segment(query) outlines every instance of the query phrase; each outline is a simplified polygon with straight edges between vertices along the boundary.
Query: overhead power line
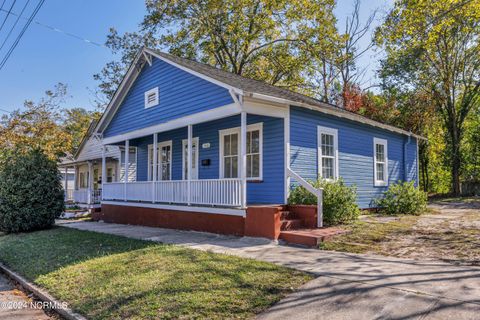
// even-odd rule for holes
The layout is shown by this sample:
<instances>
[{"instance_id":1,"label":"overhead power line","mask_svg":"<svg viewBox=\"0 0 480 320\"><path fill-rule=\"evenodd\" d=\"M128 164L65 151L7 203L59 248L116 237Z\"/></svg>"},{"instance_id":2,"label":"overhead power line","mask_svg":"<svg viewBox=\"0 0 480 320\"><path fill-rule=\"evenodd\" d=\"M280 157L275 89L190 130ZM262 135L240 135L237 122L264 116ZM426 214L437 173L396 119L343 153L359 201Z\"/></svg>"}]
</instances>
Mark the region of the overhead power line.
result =
<instances>
[{"instance_id":1,"label":"overhead power line","mask_svg":"<svg viewBox=\"0 0 480 320\"><path fill-rule=\"evenodd\" d=\"M14 0L11 5L3 21L3 22L0 27L0 31L2 30L11 13L12 10L16 2L16 0ZM2 4L2 8L3 6L5 2L5 0Z\"/></svg>"},{"instance_id":2,"label":"overhead power line","mask_svg":"<svg viewBox=\"0 0 480 320\"><path fill-rule=\"evenodd\" d=\"M36 15L42 6L44 4L45 0L40 0L39 2L30 16L28 20L12 45L9 50L0 63L0 70L4 67L9 58L21 39Z\"/></svg>"},{"instance_id":3,"label":"overhead power line","mask_svg":"<svg viewBox=\"0 0 480 320\"><path fill-rule=\"evenodd\" d=\"M105 45L85 38L81 36L75 34L55 27L41 22L33 19L33 23L40 26L55 32L60 33L65 35L76 39L96 46L109 49L105 46ZM11 12L10 14L18 17L22 15L20 13L20 15L14 12ZM0 8L0 11L4 12L8 11ZM27 18L23 17L19 17L22 19L27 20Z\"/></svg>"},{"instance_id":4,"label":"overhead power line","mask_svg":"<svg viewBox=\"0 0 480 320\"><path fill-rule=\"evenodd\" d=\"M27 0L24 6L21 11L20 15L17 15L17 19L15 21L13 25L3 42L0 47L0 53L4 46L7 42L10 36L14 30L20 19L20 18L24 12L28 5L30 1L31 0Z\"/></svg>"}]
</instances>

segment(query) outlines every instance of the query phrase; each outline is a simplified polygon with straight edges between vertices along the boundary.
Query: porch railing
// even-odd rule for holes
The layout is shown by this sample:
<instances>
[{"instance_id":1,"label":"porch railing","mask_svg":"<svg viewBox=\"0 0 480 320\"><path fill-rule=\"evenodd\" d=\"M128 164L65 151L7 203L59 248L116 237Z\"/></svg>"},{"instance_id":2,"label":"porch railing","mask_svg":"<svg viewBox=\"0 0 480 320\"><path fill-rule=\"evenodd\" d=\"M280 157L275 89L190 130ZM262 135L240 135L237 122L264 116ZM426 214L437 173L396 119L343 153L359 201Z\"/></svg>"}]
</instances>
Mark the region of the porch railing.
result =
<instances>
[{"instance_id":1,"label":"porch railing","mask_svg":"<svg viewBox=\"0 0 480 320\"><path fill-rule=\"evenodd\" d=\"M242 190L241 179L200 179L200 180L190 180L190 195L188 191L189 180L183 180L135 182L122 183L124 182L106 183L103 186L103 200L119 200L160 203L185 204L210 205L233 207L240 207L242 204Z\"/></svg>"},{"instance_id":2,"label":"porch railing","mask_svg":"<svg viewBox=\"0 0 480 320\"><path fill-rule=\"evenodd\" d=\"M313 194L317 197L317 227L321 228L322 226L323 228L323 190L322 188L318 188L318 189L314 187L295 172L293 171L289 168L287 168L287 170L288 176L294 179L307 190Z\"/></svg>"},{"instance_id":3,"label":"porch railing","mask_svg":"<svg viewBox=\"0 0 480 320\"><path fill-rule=\"evenodd\" d=\"M77 203L88 204L95 204L100 203L102 195L102 190L80 189L78 190L71 190L72 192L72 200Z\"/></svg>"}]
</instances>

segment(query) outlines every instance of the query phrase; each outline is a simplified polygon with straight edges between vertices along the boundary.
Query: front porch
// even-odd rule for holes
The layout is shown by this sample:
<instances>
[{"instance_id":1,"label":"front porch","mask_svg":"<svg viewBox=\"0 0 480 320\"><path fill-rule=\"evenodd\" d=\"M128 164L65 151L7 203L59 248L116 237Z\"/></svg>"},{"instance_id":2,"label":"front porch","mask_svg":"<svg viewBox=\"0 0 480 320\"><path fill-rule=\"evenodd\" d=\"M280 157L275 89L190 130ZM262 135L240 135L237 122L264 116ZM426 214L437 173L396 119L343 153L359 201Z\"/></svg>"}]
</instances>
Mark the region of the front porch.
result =
<instances>
[{"instance_id":1,"label":"front porch","mask_svg":"<svg viewBox=\"0 0 480 320\"><path fill-rule=\"evenodd\" d=\"M181 211L185 207L195 207L226 208L244 211L249 204L271 204L286 203L286 192L284 126L284 119L266 116L243 113L225 118L154 133L120 141L119 137L104 138L104 149L106 153L111 147L119 148L120 154L118 163L119 171L115 181L102 183L102 201L114 201L119 203L174 205Z\"/></svg>"}]
</instances>

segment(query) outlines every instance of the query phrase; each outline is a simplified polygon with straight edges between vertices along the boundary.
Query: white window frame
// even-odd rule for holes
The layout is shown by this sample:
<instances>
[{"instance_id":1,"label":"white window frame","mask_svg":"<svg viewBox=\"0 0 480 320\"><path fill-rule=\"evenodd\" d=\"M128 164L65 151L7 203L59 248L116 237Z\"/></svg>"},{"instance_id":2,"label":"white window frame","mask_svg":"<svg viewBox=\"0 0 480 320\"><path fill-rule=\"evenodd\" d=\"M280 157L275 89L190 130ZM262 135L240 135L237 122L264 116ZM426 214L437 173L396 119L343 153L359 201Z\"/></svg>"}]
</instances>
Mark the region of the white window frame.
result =
<instances>
[{"instance_id":1,"label":"white window frame","mask_svg":"<svg viewBox=\"0 0 480 320\"><path fill-rule=\"evenodd\" d=\"M194 163L196 164L195 169L192 173L195 172L195 175L191 174L193 178L196 174L197 179L199 179L199 154L200 152L199 137L196 137L192 138L192 143L197 145L197 151L195 157L197 159L192 159L192 164ZM188 139L183 139L182 142L182 180L187 180L188 177L185 176L185 170L186 164L185 153L184 151L188 144ZM193 179L191 180L197 180L195 179L191 178Z\"/></svg>"},{"instance_id":2,"label":"white window frame","mask_svg":"<svg viewBox=\"0 0 480 320\"><path fill-rule=\"evenodd\" d=\"M173 156L173 147L172 140L167 140L169 141L165 141L159 142L157 144L157 150L159 150L163 147L168 146L170 146L170 171L169 169L170 180L172 180L172 176ZM150 164L154 165L150 154L153 149L153 144L149 144L148 147L147 162L148 160L147 180L149 181L153 181L152 176L153 179L153 173L152 171L153 167L150 167ZM158 163L157 164L157 174L158 176L159 171L158 171L160 162ZM156 179L158 180L156 181L170 181L168 180ZM160 157L158 155L157 157L157 161L160 161Z\"/></svg>"},{"instance_id":3,"label":"white window frame","mask_svg":"<svg viewBox=\"0 0 480 320\"><path fill-rule=\"evenodd\" d=\"M144 93L144 100L145 108L150 108L158 105L159 103L159 91L158 87L156 87L149 90ZM155 99L154 101L149 103L148 98L151 94L155 94Z\"/></svg>"},{"instance_id":4,"label":"white window frame","mask_svg":"<svg viewBox=\"0 0 480 320\"><path fill-rule=\"evenodd\" d=\"M237 133L239 138L238 141L238 173L237 175L240 179L240 169L241 143L241 127L234 127L236 128L231 128L219 130L219 175L220 179L226 179L224 176L223 158L224 156L224 144L223 142L224 136ZM259 181L263 180L263 122L247 125L247 133L253 131L259 131L259 177L247 177L247 181Z\"/></svg>"},{"instance_id":5,"label":"white window frame","mask_svg":"<svg viewBox=\"0 0 480 320\"><path fill-rule=\"evenodd\" d=\"M317 164L318 176L323 179L322 172L323 172L322 163L323 154L322 150L321 139L321 135L324 134L332 135L334 138L334 179L324 179L330 181L337 180L339 176L339 172L338 141L338 129L330 128L331 127L317 126Z\"/></svg>"},{"instance_id":6,"label":"white window frame","mask_svg":"<svg viewBox=\"0 0 480 320\"><path fill-rule=\"evenodd\" d=\"M373 157L374 161L373 165L374 169L374 185L377 186L388 186L389 177L388 164L388 141L385 139L378 138L374 137L373 142ZM384 147L384 158L385 156L384 165L384 175L385 180L377 180L377 165L376 146L379 145L383 145Z\"/></svg>"}]
</instances>

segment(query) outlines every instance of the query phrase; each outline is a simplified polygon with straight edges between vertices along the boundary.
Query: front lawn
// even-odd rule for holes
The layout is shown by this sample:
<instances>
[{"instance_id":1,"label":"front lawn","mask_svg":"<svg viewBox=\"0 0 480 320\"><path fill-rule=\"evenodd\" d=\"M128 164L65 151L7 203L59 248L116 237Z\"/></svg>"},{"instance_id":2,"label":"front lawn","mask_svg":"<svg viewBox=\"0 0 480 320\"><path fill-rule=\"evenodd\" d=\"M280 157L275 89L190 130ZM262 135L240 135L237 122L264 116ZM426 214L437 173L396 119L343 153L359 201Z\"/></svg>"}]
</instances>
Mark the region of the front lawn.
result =
<instances>
[{"instance_id":1,"label":"front lawn","mask_svg":"<svg viewBox=\"0 0 480 320\"><path fill-rule=\"evenodd\" d=\"M431 204L429 211L420 216L364 216L361 220L341 227L351 232L346 234L337 236L327 242L321 243L320 248L326 250L332 250L357 253L372 253L389 256L393 256L405 258L442 260L456 264L475 265L480 265L480 200L463 200L461 201L441 201Z\"/></svg>"},{"instance_id":2,"label":"front lawn","mask_svg":"<svg viewBox=\"0 0 480 320\"><path fill-rule=\"evenodd\" d=\"M0 261L45 289L59 299L68 303L71 308L92 319L219 318L247 318L264 310L299 286L311 279L310 275L268 263L167 245L104 234L57 227L53 229L24 234L0 236Z\"/></svg>"}]
</instances>

